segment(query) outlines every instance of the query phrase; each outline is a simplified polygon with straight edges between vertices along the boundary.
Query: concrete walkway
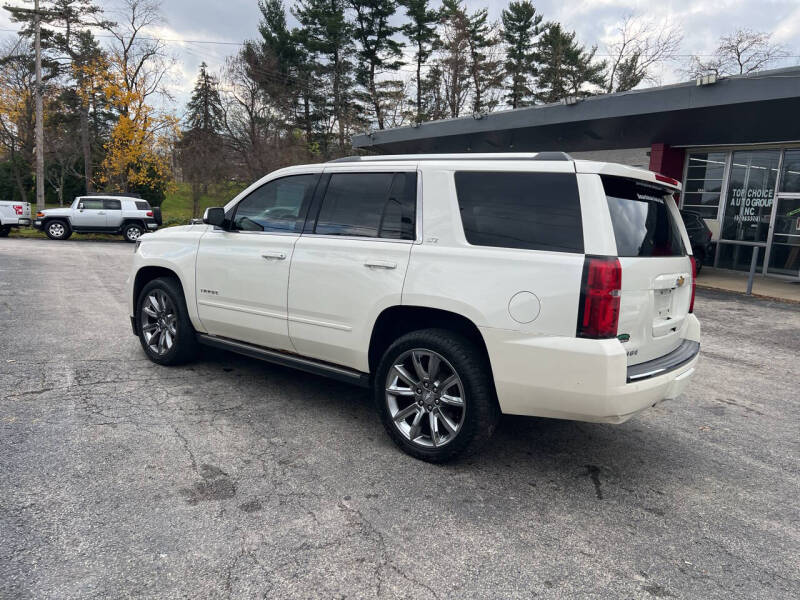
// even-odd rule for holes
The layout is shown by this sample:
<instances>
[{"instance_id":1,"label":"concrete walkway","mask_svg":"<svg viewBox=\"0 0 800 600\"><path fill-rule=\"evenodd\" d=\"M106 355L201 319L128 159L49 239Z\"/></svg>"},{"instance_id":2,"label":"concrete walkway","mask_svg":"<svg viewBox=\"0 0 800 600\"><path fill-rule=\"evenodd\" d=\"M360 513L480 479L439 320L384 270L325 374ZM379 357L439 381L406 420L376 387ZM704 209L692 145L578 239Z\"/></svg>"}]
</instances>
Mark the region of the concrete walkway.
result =
<instances>
[{"instance_id":1,"label":"concrete walkway","mask_svg":"<svg viewBox=\"0 0 800 600\"><path fill-rule=\"evenodd\" d=\"M788 281L756 274L754 278L753 291L753 296L800 304L800 281ZM747 279L747 273L723 269L717 269L704 266L698 277L697 286L701 288L714 289L742 293L746 293Z\"/></svg>"}]
</instances>

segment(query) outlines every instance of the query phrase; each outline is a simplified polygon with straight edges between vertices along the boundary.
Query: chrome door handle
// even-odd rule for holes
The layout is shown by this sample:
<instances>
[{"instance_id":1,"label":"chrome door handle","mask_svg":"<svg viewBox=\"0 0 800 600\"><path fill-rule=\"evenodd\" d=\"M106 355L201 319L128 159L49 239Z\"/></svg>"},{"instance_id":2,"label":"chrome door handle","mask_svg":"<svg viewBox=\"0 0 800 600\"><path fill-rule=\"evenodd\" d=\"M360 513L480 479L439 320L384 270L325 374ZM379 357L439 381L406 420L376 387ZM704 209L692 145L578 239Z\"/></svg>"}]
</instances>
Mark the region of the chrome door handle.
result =
<instances>
[{"instance_id":1,"label":"chrome door handle","mask_svg":"<svg viewBox=\"0 0 800 600\"><path fill-rule=\"evenodd\" d=\"M98 215L104 215L107 214L103 211L100 211L99 210Z\"/></svg>"},{"instance_id":2,"label":"chrome door handle","mask_svg":"<svg viewBox=\"0 0 800 600\"><path fill-rule=\"evenodd\" d=\"M368 261L364 263L364 267L373 268L394 269L397 267L397 263L387 261L375 260L373 261Z\"/></svg>"},{"instance_id":3,"label":"chrome door handle","mask_svg":"<svg viewBox=\"0 0 800 600\"><path fill-rule=\"evenodd\" d=\"M282 252L266 252L261 255L263 259L270 260L283 260L286 258L286 254Z\"/></svg>"}]
</instances>

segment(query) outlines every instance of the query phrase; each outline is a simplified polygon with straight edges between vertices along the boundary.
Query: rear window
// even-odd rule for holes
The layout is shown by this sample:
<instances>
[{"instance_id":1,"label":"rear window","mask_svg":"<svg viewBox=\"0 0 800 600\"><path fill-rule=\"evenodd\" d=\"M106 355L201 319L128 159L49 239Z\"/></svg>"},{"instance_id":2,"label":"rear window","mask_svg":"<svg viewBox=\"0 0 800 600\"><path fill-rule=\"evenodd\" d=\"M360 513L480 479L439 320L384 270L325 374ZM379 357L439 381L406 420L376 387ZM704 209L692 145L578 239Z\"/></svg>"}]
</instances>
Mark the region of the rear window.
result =
<instances>
[{"instance_id":1,"label":"rear window","mask_svg":"<svg viewBox=\"0 0 800 600\"><path fill-rule=\"evenodd\" d=\"M583 253L583 236L580 203L575 173L480 172L465 171L454 174L459 206L466 239L471 245L579 253Z\"/></svg>"},{"instance_id":2,"label":"rear window","mask_svg":"<svg viewBox=\"0 0 800 600\"><path fill-rule=\"evenodd\" d=\"M641 257L682 256L686 254L678 225L673 218L664 200L673 193L667 188L630 178L608 176L601 176L606 196L616 240L618 257Z\"/></svg>"},{"instance_id":3,"label":"rear window","mask_svg":"<svg viewBox=\"0 0 800 600\"><path fill-rule=\"evenodd\" d=\"M137 210L143 211L147 211L151 210L151 208L148 202L146 201L135 201L135 205Z\"/></svg>"}]
</instances>

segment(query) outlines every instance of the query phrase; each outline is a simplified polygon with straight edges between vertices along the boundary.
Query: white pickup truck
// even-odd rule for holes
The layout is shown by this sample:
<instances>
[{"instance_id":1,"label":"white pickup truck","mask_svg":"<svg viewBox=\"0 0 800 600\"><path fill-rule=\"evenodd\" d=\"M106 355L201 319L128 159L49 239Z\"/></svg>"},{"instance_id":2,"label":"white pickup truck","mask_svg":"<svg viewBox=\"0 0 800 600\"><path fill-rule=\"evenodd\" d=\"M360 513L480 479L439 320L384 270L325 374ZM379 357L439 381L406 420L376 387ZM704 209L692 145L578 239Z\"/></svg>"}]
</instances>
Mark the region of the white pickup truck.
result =
<instances>
[{"instance_id":1,"label":"white pickup truck","mask_svg":"<svg viewBox=\"0 0 800 600\"><path fill-rule=\"evenodd\" d=\"M26 202L8 201L0 201L0 237L7 237L12 227L27 226L31 225L31 209L30 204Z\"/></svg>"}]
</instances>

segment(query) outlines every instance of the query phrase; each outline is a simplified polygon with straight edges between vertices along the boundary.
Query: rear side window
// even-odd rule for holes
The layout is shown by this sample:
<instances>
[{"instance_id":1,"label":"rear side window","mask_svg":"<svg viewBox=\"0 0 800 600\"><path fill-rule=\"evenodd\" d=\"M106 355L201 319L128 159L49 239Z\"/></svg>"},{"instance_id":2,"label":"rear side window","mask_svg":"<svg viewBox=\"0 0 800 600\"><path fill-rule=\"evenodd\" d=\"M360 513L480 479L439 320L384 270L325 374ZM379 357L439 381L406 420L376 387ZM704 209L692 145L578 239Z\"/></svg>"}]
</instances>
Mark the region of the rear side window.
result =
<instances>
[{"instance_id":1,"label":"rear side window","mask_svg":"<svg viewBox=\"0 0 800 600\"><path fill-rule=\"evenodd\" d=\"M335 173L331 175L322 203L314 232L319 234L410 240L415 238L416 173L401 172L397 173Z\"/></svg>"},{"instance_id":2,"label":"rear side window","mask_svg":"<svg viewBox=\"0 0 800 600\"><path fill-rule=\"evenodd\" d=\"M146 201L135 201L135 205L137 210L142 211L147 211L151 210L151 208L148 202Z\"/></svg>"},{"instance_id":3,"label":"rear side window","mask_svg":"<svg viewBox=\"0 0 800 600\"><path fill-rule=\"evenodd\" d=\"M579 253L584 252L580 201L575 174L563 173L485 172L465 172L455 173L455 181L461 217L467 241L473 245Z\"/></svg>"},{"instance_id":4,"label":"rear side window","mask_svg":"<svg viewBox=\"0 0 800 600\"><path fill-rule=\"evenodd\" d=\"M121 210L121 200L103 199L103 205L106 210Z\"/></svg>"},{"instance_id":5,"label":"rear side window","mask_svg":"<svg viewBox=\"0 0 800 600\"><path fill-rule=\"evenodd\" d=\"M618 257L631 257L682 256L686 254L678 226L668 209L665 199L671 196L672 191L667 188L634 179L611 176L601 176L606 196L616 240Z\"/></svg>"}]
</instances>

